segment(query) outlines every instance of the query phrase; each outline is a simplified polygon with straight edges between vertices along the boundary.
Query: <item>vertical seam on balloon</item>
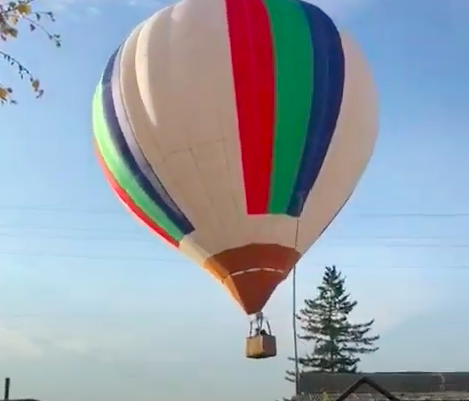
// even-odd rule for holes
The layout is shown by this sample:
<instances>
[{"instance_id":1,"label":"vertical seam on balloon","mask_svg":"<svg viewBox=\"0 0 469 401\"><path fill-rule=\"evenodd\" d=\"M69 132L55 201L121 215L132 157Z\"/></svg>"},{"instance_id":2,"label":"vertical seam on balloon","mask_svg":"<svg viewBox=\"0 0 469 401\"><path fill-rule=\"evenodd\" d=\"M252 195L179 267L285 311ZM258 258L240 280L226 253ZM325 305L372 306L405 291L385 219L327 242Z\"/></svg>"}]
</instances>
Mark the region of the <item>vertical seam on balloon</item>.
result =
<instances>
[{"instance_id":1,"label":"vertical seam on balloon","mask_svg":"<svg viewBox=\"0 0 469 401\"><path fill-rule=\"evenodd\" d=\"M234 185L232 181L233 174L232 167L229 162L230 158L228 155L226 140L225 134L222 137L222 147L224 155L226 162L226 166L228 177L230 181L230 191L231 199L233 203L236 214L236 222L239 222L239 218L241 217L242 213L238 205ZM225 132L223 120L218 112L217 115L222 132Z\"/></svg>"},{"instance_id":2,"label":"vertical seam on balloon","mask_svg":"<svg viewBox=\"0 0 469 401\"><path fill-rule=\"evenodd\" d=\"M102 125L101 130L96 131L97 142L101 149L103 155L107 162L105 151L108 153L109 159L112 159L113 167L108 163L111 171L115 176L117 182L128 180L132 189L132 195L128 190L129 196L135 196L135 202L151 218L159 221L160 217L165 221L159 223L173 236L180 238L183 234L179 229L154 202L140 186L132 172L128 167L115 145L112 138L106 115L106 108L103 99L103 90L102 79L100 85L98 86L99 94L95 99L99 104L92 107L99 107L99 112L102 118Z\"/></svg>"},{"instance_id":3,"label":"vertical seam on balloon","mask_svg":"<svg viewBox=\"0 0 469 401\"><path fill-rule=\"evenodd\" d=\"M220 220L220 216L217 216L214 212L215 208L214 207L215 205L211 197L206 184L204 177L200 168L197 161L197 158L194 152L194 147L192 144L192 140L190 132L190 126L186 131L185 127L181 130L186 140L185 143L191 145L186 148L182 151L187 151L197 171L197 175L203 189L204 195L209 203L212 207L210 207L210 212L215 218L219 222L218 227L213 227L218 230L221 229L222 225ZM172 21L169 25L169 42L172 43L172 35L174 35L174 22L173 15L175 11L175 7L174 6L170 13ZM172 60L170 52L169 60ZM208 141L208 143L212 143L214 141ZM168 48L171 49L171 46ZM209 219L205 219L206 221Z\"/></svg>"},{"instance_id":4,"label":"vertical seam on balloon","mask_svg":"<svg viewBox=\"0 0 469 401\"><path fill-rule=\"evenodd\" d=\"M120 83L120 78L116 76L121 70L121 55L124 44L120 49L117 58L116 74L113 74L111 85L112 85L112 96L115 97L114 107L117 120L120 126L123 140L127 142L127 146L131 155L133 156L136 166L141 174L145 177L149 185L153 188L155 197L155 202L173 221L185 235L195 230L193 225L174 201L166 189L141 149L140 145L136 139L134 129L128 115L126 107L124 106L122 89ZM125 121L120 120L117 110L120 104L119 110L124 114L123 118ZM147 171L150 177L144 172ZM123 122L126 127L122 126ZM156 183L152 182L154 179Z\"/></svg>"},{"instance_id":5,"label":"vertical seam on balloon","mask_svg":"<svg viewBox=\"0 0 469 401\"><path fill-rule=\"evenodd\" d=\"M211 205L209 213L213 216L218 223L218 227L212 227L218 232L223 228L223 224L221 220L221 216L215 213L216 207L215 203L210 195L209 191L201 170L198 164L197 158L195 155L192 147L188 150L193 160L202 186L209 203ZM216 142L220 141L217 138Z\"/></svg>"},{"instance_id":6,"label":"vertical seam on balloon","mask_svg":"<svg viewBox=\"0 0 469 401\"><path fill-rule=\"evenodd\" d=\"M170 66L171 56L171 45L172 23L172 18L174 10L174 5L170 5L167 9L163 10L169 13L169 17L165 14L165 22L167 31L165 37L165 42L166 47L163 49L168 52L166 57L162 59L167 63L163 66L166 68L165 72L169 72L165 75L167 80L171 79L169 73L171 70ZM161 161L164 165L170 157L174 152L169 153L161 155ZM156 147L160 146L160 142L156 136L152 136L153 141ZM151 20L158 15L156 14L152 17L150 17L150 21ZM140 42L140 33L139 34L138 42ZM183 135L187 137L184 131ZM151 88L151 84L147 86ZM170 100L174 102L174 98ZM148 59L148 54L145 55ZM184 150L183 148L178 151ZM147 69L150 69L149 65ZM147 64L149 61L147 60ZM181 130L182 132L185 130Z\"/></svg>"},{"instance_id":7,"label":"vertical seam on balloon","mask_svg":"<svg viewBox=\"0 0 469 401\"><path fill-rule=\"evenodd\" d=\"M134 136L135 141L138 147L142 152L143 155L145 155L141 146L137 135L133 127L133 121L129 119L127 107L129 105L125 102L125 98L122 93L123 87L123 79L121 75L119 78L118 86L121 93L121 99L123 102L122 104L128 120L128 124ZM124 48L129 45L129 41L135 34L137 40L142 30L145 25L145 22L142 22L137 28L133 30L129 38L125 42L123 46ZM148 225L155 224L152 215L147 215L150 219ZM135 204L143 213L147 213L143 207L140 207L136 200ZM188 236L181 232L181 238L178 237L179 241ZM138 85L136 90L139 90ZM165 228L161 226L162 230ZM133 49L133 50L135 54L135 49ZM121 62L123 61L121 58ZM135 79L137 78L135 75Z\"/></svg>"},{"instance_id":8,"label":"vertical seam on balloon","mask_svg":"<svg viewBox=\"0 0 469 401\"><path fill-rule=\"evenodd\" d=\"M269 196L273 145L274 105L274 84L272 45L270 23L265 5L261 0L224 0L227 7L227 16L237 109L239 136L240 140L246 203L248 214L264 214L267 210ZM263 40L259 49L254 49L253 39ZM267 57L264 52L260 58L256 58L256 50L267 52ZM255 36L253 26L260 32ZM250 18L256 18L255 25ZM243 58L249 59L244 62ZM262 66L258 64L263 61ZM264 94L265 98L260 95Z\"/></svg>"},{"instance_id":9,"label":"vertical seam on balloon","mask_svg":"<svg viewBox=\"0 0 469 401\"><path fill-rule=\"evenodd\" d=\"M344 57L340 37L331 19L316 6L306 3L300 3L307 18L315 50L314 63L314 90L308 127L308 132L300 166L296 179L293 192L286 212L291 216L297 217L301 214L307 197L299 199L298 194L303 193L309 193L319 175L333 136L342 100L344 81Z\"/></svg>"},{"instance_id":10,"label":"vertical seam on balloon","mask_svg":"<svg viewBox=\"0 0 469 401\"><path fill-rule=\"evenodd\" d=\"M183 234L185 233L164 209L161 208L157 201L157 195L148 180L142 173L130 150L123 134L117 118L112 90L112 76L115 72L114 68L117 61L118 50L109 60L102 78L102 87L103 113L108 127L109 139L113 145L122 162L131 173L137 184L161 213L164 216ZM158 220L158 216L153 216L160 226L162 222Z\"/></svg>"}]
</instances>

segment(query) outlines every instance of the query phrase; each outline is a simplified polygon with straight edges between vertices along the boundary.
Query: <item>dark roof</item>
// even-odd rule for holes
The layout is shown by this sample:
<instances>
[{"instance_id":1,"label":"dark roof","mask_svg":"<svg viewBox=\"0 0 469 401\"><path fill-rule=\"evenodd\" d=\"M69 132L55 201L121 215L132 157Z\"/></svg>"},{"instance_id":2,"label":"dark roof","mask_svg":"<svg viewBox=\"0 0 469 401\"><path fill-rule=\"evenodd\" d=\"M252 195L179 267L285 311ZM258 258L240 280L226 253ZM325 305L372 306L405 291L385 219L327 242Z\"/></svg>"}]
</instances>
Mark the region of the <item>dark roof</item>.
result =
<instances>
[{"instance_id":1,"label":"dark roof","mask_svg":"<svg viewBox=\"0 0 469 401\"><path fill-rule=\"evenodd\" d=\"M340 393L344 391L361 377L366 376L383 388L393 393L424 394L448 392L456 393L469 393L469 372L388 372L347 374L333 373L307 372L300 375L299 392L305 394L316 394L325 392L330 393ZM366 393L370 393L370 388L367 386L362 386L356 390L355 394Z\"/></svg>"},{"instance_id":2,"label":"dark roof","mask_svg":"<svg viewBox=\"0 0 469 401\"><path fill-rule=\"evenodd\" d=\"M31 398L24 398L22 399L16 399L0 400L1 401L39 401L39 400Z\"/></svg>"},{"instance_id":3,"label":"dark roof","mask_svg":"<svg viewBox=\"0 0 469 401\"><path fill-rule=\"evenodd\" d=\"M39 400L31 398L24 398L22 399L16 399L0 400L1 401L39 401Z\"/></svg>"},{"instance_id":4,"label":"dark roof","mask_svg":"<svg viewBox=\"0 0 469 401\"><path fill-rule=\"evenodd\" d=\"M435 393L393 393L399 400L406 401L469 401L469 392L465 393L457 392L439 392ZM367 393L353 394L347 398L347 401L388 401L387 398L379 394L373 393ZM292 401L325 401L320 394L306 394L294 398ZM328 393L328 401L333 401L341 394L335 393Z\"/></svg>"}]
</instances>

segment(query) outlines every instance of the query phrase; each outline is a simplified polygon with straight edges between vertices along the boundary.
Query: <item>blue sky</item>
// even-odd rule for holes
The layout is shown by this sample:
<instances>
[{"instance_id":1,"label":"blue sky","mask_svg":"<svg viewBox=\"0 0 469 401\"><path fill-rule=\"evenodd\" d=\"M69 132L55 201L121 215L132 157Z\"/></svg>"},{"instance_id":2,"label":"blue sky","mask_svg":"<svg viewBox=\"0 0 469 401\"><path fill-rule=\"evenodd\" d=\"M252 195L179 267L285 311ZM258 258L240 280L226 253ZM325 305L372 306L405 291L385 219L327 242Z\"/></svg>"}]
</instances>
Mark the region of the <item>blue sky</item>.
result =
<instances>
[{"instance_id":1,"label":"blue sky","mask_svg":"<svg viewBox=\"0 0 469 401\"><path fill-rule=\"evenodd\" d=\"M0 166L3 196L0 200L0 356L0 376L12 376L12 396L68 401L177 400L271 401L294 390L282 378L291 351L291 282L282 284L266 309L278 336L280 355L274 360L251 362L243 357L247 320L225 292L206 273L167 248L130 217L108 188L92 152L90 114L92 93L109 55L137 23L162 5L152 1L58 0L49 3L57 12L56 30L62 34L64 45L61 51L28 34L9 48L39 75L47 92L41 101L33 100L6 64L1 78L17 85L20 105L0 109L4 129L0 139ZM320 0L342 28L350 31L362 44L374 70L381 98L381 131L375 154L351 201L298 267L299 299L314 295L324 264L336 264L347 276L348 288L359 302L355 319L376 318L376 329L382 336L380 352L363 360L363 370L436 370L467 369L469 325L467 314L469 271L469 217L467 175L469 84L467 77L469 36L467 0Z\"/></svg>"}]
</instances>

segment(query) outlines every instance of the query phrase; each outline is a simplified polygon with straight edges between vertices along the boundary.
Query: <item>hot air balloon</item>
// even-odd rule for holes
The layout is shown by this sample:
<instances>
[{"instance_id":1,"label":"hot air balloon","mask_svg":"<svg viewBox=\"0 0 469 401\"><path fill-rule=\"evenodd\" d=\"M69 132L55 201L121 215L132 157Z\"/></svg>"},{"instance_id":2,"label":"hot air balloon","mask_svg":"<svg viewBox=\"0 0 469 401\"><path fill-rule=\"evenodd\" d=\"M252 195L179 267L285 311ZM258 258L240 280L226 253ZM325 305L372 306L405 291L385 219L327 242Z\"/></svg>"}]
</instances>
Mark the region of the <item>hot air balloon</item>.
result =
<instances>
[{"instance_id":1,"label":"hot air balloon","mask_svg":"<svg viewBox=\"0 0 469 401\"><path fill-rule=\"evenodd\" d=\"M109 60L96 90L93 103L94 140L99 161L113 190L132 214L168 243L194 260L223 285L248 315L254 315L254 333L248 337L247 357L264 358L276 355L275 338L264 324L263 309L275 289L288 275L300 258L325 230L350 197L372 154L378 131L378 102L371 72L359 47L347 34L339 32L330 18L315 5L296 0L183 0L157 12L134 29Z\"/></svg>"}]
</instances>

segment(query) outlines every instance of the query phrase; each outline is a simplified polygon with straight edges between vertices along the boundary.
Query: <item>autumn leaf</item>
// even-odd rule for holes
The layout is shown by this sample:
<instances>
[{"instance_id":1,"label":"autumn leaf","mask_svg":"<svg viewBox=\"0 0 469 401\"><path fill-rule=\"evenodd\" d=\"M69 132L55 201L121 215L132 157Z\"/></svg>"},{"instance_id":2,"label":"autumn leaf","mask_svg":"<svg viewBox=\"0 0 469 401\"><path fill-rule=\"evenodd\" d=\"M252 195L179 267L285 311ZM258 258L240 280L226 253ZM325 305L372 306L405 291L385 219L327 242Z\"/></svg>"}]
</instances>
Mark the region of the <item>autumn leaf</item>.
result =
<instances>
[{"instance_id":1,"label":"autumn leaf","mask_svg":"<svg viewBox=\"0 0 469 401\"><path fill-rule=\"evenodd\" d=\"M37 0L26 0L10 1L0 0L0 39L3 41L17 39L22 29L28 30L31 32L38 32L45 35L46 39L51 40L56 47L61 47L61 36L50 31L46 25L55 21L54 13L47 11L37 11L34 6ZM41 97L44 93L39 81L27 67L18 59L10 54L0 50L0 54L9 66L15 68L18 74L21 79L27 78L30 82L33 91L37 97ZM13 90L4 83L0 82L0 103L5 104L5 103L16 104L16 100L12 98ZM28 36L21 36L22 41Z\"/></svg>"},{"instance_id":2,"label":"autumn leaf","mask_svg":"<svg viewBox=\"0 0 469 401\"><path fill-rule=\"evenodd\" d=\"M31 5L27 3L20 3L22 4L18 4L18 7L17 5L16 9L20 14L27 15L31 13L32 12Z\"/></svg>"},{"instance_id":3,"label":"autumn leaf","mask_svg":"<svg viewBox=\"0 0 469 401\"><path fill-rule=\"evenodd\" d=\"M6 101L9 95L9 93L7 89L5 88L0 88L0 97L1 101Z\"/></svg>"},{"instance_id":4,"label":"autumn leaf","mask_svg":"<svg viewBox=\"0 0 469 401\"><path fill-rule=\"evenodd\" d=\"M40 84L39 80L35 79L33 80L32 80L31 84L34 90L34 91L38 91L40 86Z\"/></svg>"}]
</instances>

